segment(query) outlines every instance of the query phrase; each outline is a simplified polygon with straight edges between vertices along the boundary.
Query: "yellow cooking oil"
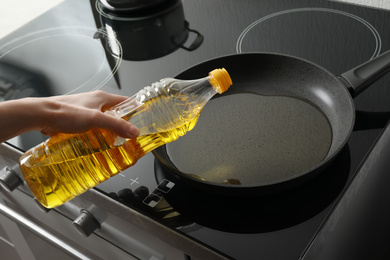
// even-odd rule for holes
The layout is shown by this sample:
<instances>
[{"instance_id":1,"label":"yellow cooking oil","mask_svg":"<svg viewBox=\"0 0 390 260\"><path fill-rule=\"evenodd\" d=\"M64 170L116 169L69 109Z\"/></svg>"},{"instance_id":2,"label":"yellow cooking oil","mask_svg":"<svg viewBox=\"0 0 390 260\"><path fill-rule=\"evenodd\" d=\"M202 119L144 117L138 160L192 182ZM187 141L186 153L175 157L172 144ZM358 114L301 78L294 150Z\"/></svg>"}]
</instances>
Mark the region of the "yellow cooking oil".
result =
<instances>
[{"instance_id":1,"label":"yellow cooking oil","mask_svg":"<svg viewBox=\"0 0 390 260\"><path fill-rule=\"evenodd\" d=\"M62 204L77 195L93 187L135 164L143 155L164 144L175 140L180 136L191 130L195 126L198 116L195 119L181 126L169 131L150 134L127 140L121 145L116 147L111 133L100 129L94 129L81 134L67 135L61 134L50 139L46 145L45 152L41 151L36 154L31 153L25 155L25 160L21 165L21 169L24 174L24 178L33 193L41 204L48 208L55 207Z\"/></svg>"},{"instance_id":2,"label":"yellow cooking oil","mask_svg":"<svg viewBox=\"0 0 390 260\"><path fill-rule=\"evenodd\" d=\"M140 158L157 147L176 140L194 128L197 122L199 114L207 102L216 94L226 91L232 83L229 75L225 69L216 69L204 78L196 80L182 80L167 78L146 87L139 91L136 95L106 111L110 115L119 117L129 121L140 129L140 136L132 139L125 139L103 129L92 129L83 133L71 134L59 134L26 152L20 159L20 167L24 178L30 189L36 198L44 207L51 208L58 206L135 164Z\"/></svg>"}]
</instances>

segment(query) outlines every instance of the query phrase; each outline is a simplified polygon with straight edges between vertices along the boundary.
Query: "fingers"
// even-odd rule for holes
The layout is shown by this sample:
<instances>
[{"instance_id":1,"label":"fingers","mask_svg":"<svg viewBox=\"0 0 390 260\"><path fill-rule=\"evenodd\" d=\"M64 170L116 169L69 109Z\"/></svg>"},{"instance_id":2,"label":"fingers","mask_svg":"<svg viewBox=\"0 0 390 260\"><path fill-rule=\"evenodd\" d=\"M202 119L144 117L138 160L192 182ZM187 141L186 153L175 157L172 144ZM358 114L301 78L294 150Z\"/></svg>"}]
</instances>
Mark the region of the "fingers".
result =
<instances>
[{"instance_id":1,"label":"fingers","mask_svg":"<svg viewBox=\"0 0 390 260\"><path fill-rule=\"evenodd\" d=\"M103 112L111 107L128 99L128 97L112 94L102 91L98 90L90 93L95 97L93 97L96 101L100 99L101 105L101 109L100 107L101 112L97 114L97 118L95 118L96 128L102 128L108 130L117 134L122 137L127 138L132 138L137 137L140 133L138 128L127 121L121 118L112 117L112 116L102 113Z\"/></svg>"},{"instance_id":2,"label":"fingers","mask_svg":"<svg viewBox=\"0 0 390 260\"><path fill-rule=\"evenodd\" d=\"M107 109L129 98L128 97L112 94L102 91L91 92L64 96L56 96L48 98L43 110L45 111L41 113L42 122L39 130L45 135L52 136L58 133L72 133L83 132L93 128L99 128L107 130L125 138L133 138L138 136L140 132L138 128L134 126L129 122L121 118L115 117L102 113Z\"/></svg>"},{"instance_id":3,"label":"fingers","mask_svg":"<svg viewBox=\"0 0 390 260\"><path fill-rule=\"evenodd\" d=\"M107 115L101 112L97 112L94 116L90 124L94 126L90 128L102 128L112 132L122 137L127 138L133 138L137 137L140 133L140 131L138 128L127 121L121 118L119 118Z\"/></svg>"},{"instance_id":4,"label":"fingers","mask_svg":"<svg viewBox=\"0 0 390 260\"><path fill-rule=\"evenodd\" d=\"M101 111L105 111L111 107L116 105L128 99L129 97L113 94L108 93L101 91L96 91L94 92L98 92L94 94L98 95L102 95L101 96L103 99L101 109Z\"/></svg>"},{"instance_id":5,"label":"fingers","mask_svg":"<svg viewBox=\"0 0 390 260\"><path fill-rule=\"evenodd\" d=\"M104 112L106 110L111 107L128 99L128 97L109 93L99 90L97 90L92 92L86 93L80 95L80 103L85 103L81 105L83 105L90 108L98 109Z\"/></svg>"}]
</instances>

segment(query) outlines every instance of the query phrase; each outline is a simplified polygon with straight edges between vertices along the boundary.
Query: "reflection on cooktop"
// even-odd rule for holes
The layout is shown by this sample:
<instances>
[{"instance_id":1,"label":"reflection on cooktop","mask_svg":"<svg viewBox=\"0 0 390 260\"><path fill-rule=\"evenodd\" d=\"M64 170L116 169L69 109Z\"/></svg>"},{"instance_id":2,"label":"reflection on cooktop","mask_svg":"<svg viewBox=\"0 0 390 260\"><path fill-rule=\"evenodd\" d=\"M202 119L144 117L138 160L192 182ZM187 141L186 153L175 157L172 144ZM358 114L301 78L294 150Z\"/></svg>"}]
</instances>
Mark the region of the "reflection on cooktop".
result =
<instances>
[{"instance_id":1,"label":"reflection on cooktop","mask_svg":"<svg viewBox=\"0 0 390 260\"><path fill-rule=\"evenodd\" d=\"M25 70L34 72L36 74L44 76L50 90L50 95L59 95L90 91L102 88L112 77L119 67L121 60L121 52L112 67L108 67L107 56L99 38L109 37L106 33L93 27L83 26L63 26L36 31L14 39L0 46L0 61L5 63L16 64ZM114 38L110 41L116 41ZM34 87L38 89L39 85Z\"/></svg>"},{"instance_id":2,"label":"reflection on cooktop","mask_svg":"<svg viewBox=\"0 0 390 260\"><path fill-rule=\"evenodd\" d=\"M9 100L18 99L26 97L31 97L50 96L51 94L46 78L44 76L34 72L8 62L4 62L0 60L0 102Z\"/></svg>"}]
</instances>

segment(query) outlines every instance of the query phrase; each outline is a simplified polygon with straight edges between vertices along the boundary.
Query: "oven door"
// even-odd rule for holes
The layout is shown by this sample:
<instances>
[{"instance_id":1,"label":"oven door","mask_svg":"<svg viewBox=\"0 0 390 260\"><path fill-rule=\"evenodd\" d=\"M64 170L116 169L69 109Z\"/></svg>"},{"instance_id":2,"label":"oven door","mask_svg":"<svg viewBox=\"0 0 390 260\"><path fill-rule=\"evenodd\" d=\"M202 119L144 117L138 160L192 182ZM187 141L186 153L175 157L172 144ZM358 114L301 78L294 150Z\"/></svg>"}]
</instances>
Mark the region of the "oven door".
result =
<instances>
[{"instance_id":1,"label":"oven door","mask_svg":"<svg viewBox=\"0 0 390 260\"><path fill-rule=\"evenodd\" d=\"M39 259L97 259L137 259L126 252L102 239L98 236L93 234L87 240L79 235L75 229L69 228L70 220L55 211L46 214L42 214L32 201L31 197L18 190L11 193L1 191L0 196L0 250L4 259L26 260Z\"/></svg>"}]
</instances>

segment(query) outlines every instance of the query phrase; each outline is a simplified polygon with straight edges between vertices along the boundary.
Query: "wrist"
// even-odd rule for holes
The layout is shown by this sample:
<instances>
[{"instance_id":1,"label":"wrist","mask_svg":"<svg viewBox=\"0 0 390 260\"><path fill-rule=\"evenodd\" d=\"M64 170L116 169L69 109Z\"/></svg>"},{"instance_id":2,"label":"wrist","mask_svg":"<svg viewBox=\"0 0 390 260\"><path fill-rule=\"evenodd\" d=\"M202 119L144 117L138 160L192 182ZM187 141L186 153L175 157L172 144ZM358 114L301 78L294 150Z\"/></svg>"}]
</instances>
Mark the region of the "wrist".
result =
<instances>
[{"instance_id":1,"label":"wrist","mask_svg":"<svg viewBox=\"0 0 390 260\"><path fill-rule=\"evenodd\" d=\"M8 135L16 136L29 131L34 131L39 130L42 125L42 121L40 118L44 112L44 105L39 98L25 98L16 100L11 100L4 102L0 103L0 117L2 122L0 124L2 131Z\"/></svg>"}]
</instances>

